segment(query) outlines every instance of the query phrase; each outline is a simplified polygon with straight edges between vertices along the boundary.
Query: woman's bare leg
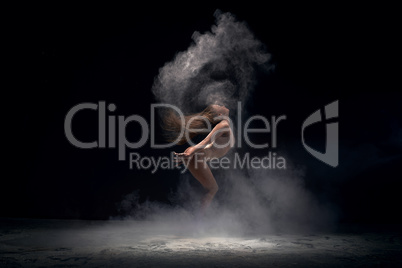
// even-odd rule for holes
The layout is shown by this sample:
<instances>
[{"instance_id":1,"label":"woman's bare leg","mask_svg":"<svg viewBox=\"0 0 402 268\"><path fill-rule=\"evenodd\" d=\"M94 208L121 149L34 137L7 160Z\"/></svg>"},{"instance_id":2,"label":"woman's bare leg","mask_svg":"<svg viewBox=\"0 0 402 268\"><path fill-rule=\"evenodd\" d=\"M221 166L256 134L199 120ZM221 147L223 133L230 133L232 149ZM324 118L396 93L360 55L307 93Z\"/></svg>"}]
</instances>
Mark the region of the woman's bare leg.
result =
<instances>
[{"instance_id":1,"label":"woman's bare leg","mask_svg":"<svg viewBox=\"0 0 402 268\"><path fill-rule=\"evenodd\" d=\"M218 186L214 177L209 167L205 161L204 157L200 157L195 155L189 162L187 167L190 171L193 176L198 180L207 192L204 196L202 202L201 209L201 213L204 214L206 210L209 206L216 193L218 190Z\"/></svg>"}]
</instances>

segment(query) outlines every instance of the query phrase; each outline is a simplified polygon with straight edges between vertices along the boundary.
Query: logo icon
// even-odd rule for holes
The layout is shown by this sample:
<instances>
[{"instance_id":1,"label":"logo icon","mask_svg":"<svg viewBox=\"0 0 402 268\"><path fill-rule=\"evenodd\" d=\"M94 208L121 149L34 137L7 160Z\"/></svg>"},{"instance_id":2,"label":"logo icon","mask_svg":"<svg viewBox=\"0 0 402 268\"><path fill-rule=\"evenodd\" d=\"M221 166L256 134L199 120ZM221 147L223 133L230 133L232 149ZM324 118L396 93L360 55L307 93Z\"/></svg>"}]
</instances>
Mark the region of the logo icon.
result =
<instances>
[{"instance_id":1,"label":"logo icon","mask_svg":"<svg viewBox=\"0 0 402 268\"><path fill-rule=\"evenodd\" d=\"M327 164L333 167L337 167L339 163L338 154L338 122L330 122L326 123L326 149L324 154L312 148L305 143L304 131L306 127L310 126L314 124L322 121L321 111L319 109L310 115L304 122L302 126L302 142L305 149L311 154L318 159ZM338 118L338 100L325 106L324 111L325 120L333 119L334 118Z\"/></svg>"}]
</instances>

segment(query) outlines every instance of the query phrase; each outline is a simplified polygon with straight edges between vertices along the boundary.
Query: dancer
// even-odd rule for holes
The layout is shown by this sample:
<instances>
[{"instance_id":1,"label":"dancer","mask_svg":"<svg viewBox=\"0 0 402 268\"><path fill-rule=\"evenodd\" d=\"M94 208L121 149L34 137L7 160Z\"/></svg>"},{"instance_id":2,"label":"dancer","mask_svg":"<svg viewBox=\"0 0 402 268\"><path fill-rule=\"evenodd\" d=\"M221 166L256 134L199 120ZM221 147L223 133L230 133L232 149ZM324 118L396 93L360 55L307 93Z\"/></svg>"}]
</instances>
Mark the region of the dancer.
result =
<instances>
[{"instance_id":1,"label":"dancer","mask_svg":"<svg viewBox=\"0 0 402 268\"><path fill-rule=\"evenodd\" d=\"M229 110L224 105L212 104L200 113L195 114L184 117L184 122L176 115L172 112L165 116L164 121L164 128L169 131L174 132L174 137L170 140L176 140L181 133L182 135L177 144L183 144L191 141L192 138L201 133L209 132L207 136L199 143L189 147L182 153L175 153L176 161L177 165L185 164L195 178L199 181L206 191L201 204L201 214L203 215L213 199L218 190L218 185L207 163L210 159L223 157L234 145L234 136L230 125Z\"/></svg>"}]
</instances>

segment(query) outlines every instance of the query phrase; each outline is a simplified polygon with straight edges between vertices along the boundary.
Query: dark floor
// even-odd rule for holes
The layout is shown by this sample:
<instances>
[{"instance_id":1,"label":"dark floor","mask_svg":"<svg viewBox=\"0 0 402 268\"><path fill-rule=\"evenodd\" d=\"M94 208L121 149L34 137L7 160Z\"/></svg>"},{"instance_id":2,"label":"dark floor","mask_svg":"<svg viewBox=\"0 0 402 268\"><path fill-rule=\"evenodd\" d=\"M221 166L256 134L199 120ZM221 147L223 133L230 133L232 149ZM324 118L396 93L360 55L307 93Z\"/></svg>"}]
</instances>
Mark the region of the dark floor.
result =
<instances>
[{"instance_id":1,"label":"dark floor","mask_svg":"<svg viewBox=\"0 0 402 268\"><path fill-rule=\"evenodd\" d=\"M402 232L400 226L347 226L336 232L307 234L272 234L241 236L196 231L196 229L176 228L170 223L163 224L145 221L97 221L0 218L0 267L199 267L402 267Z\"/></svg>"}]
</instances>

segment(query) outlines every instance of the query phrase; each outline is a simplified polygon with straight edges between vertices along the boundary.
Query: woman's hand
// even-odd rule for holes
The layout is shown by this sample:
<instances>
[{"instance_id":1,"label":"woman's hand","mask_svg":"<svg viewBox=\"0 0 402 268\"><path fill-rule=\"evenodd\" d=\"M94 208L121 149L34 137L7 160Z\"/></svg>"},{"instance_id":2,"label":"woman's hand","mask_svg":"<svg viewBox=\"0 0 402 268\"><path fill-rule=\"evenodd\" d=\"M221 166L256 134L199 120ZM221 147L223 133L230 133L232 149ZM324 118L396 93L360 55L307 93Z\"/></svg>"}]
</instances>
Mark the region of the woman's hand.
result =
<instances>
[{"instance_id":1,"label":"woman's hand","mask_svg":"<svg viewBox=\"0 0 402 268\"><path fill-rule=\"evenodd\" d=\"M181 165L182 164L187 163L193 158L195 154L201 150L201 148L198 148L194 146L190 146L192 147L188 147L183 153L178 153L174 152L175 156L175 161L177 166Z\"/></svg>"}]
</instances>

